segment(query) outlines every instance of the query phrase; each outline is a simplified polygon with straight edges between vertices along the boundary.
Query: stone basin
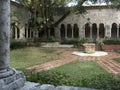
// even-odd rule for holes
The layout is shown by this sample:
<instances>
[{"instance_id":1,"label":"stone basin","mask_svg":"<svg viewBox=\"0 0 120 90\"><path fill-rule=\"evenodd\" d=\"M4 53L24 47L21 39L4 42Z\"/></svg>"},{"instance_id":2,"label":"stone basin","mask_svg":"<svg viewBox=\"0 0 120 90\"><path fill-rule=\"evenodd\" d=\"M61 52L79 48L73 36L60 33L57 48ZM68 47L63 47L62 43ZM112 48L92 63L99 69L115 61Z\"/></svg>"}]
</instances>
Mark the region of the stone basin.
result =
<instances>
[{"instance_id":1,"label":"stone basin","mask_svg":"<svg viewBox=\"0 0 120 90\"><path fill-rule=\"evenodd\" d=\"M86 43L82 45L85 47L85 53L90 53L88 54L92 53L95 53L95 44L93 43Z\"/></svg>"}]
</instances>

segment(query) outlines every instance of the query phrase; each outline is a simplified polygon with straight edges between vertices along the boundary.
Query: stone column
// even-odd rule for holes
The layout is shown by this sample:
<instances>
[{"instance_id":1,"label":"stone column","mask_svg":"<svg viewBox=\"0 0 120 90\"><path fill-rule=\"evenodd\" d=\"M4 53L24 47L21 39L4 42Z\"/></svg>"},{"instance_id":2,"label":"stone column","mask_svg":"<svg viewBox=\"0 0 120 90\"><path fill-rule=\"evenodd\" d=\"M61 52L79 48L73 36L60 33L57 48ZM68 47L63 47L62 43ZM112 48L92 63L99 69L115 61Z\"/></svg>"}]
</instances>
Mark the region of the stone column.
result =
<instances>
[{"instance_id":1,"label":"stone column","mask_svg":"<svg viewBox=\"0 0 120 90\"><path fill-rule=\"evenodd\" d=\"M23 73L15 70L16 69L11 69L9 65L10 53L10 0L0 0L0 90L14 90L23 86L25 82L25 78Z\"/></svg>"},{"instance_id":2,"label":"stone column","mask_svg":"<svg viewBox=\"0 0 120 90\"><path fill-rule=\"evenodd\" d=\"M28 23L26 26L26 38L28 38Z\"/></svg>"},{"instance_id":3,"label":"stone column","mask_svg":"<svg viewBox=\"0 0 120 90\"><path fill-rule=\"evenodd\" d=\"M90 39L92 39L92 25L90 23Z\"/></svg>"},{"instance_id":4,"label":"stone column","mask_svg":"<svg viewBox=\"0 0 120 90\"><path fill-rule=\"evenodd\" d=\"M61 40L60 31L60 26L58 26L54 28L55 30L55 37L58 39L56 40Z\"/></svg>"},{"instance_id":5,"label":"stone column","mask_svg":"<svg viewBox=\"0 0 120 90\"><path fill-rule=\"evenodd\" d=\"M10 10L9 3L10 3L9 0L0 0L0 12L1 10L0 15L0 70L1 70L5 69L9 67L9 48L10 42L9 44L10 40L9 41L10 38L10 21L9 14L10 16L10 12L9 8Z\"/></svg>"},{"instance_id":6,"label":"stone column","mask_svg":"<svg viewBox=\"0 0 120 90\"><path fill-rule=\"evenodd\" d=\"M67 25L65 25L65 39L67 39Z\"/></svg>"},{"instance_id":7,"label":"stone column","mask_svg":"<svg viewBox=\"0 0 120 90\"><path fill-rule=\"evenodd\" d=\"M73 29L74 31L74 25L71 25L72 29L72 39L74 38L74 34L73 36L74 32Z\"/></svg>"},{"instance_id":8,"label":"stone column","mask_svg":"<svg viewBox=\"0 0 120 90\"><path fill-rule=\"evenodd\" d=\"M119 25L117 25L117 38L119 38Z\"/></svg>"}]
</instances>

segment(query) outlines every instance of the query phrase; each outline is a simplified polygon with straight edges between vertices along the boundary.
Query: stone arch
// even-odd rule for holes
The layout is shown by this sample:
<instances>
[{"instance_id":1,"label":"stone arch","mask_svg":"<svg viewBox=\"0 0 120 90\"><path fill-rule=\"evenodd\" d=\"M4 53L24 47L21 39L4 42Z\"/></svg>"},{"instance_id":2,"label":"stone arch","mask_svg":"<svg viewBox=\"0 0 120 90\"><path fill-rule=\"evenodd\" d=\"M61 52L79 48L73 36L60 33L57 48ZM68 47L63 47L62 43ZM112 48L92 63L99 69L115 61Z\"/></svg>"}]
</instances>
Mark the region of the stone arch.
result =
<instances>
[{"instance_id":1,"label":"stone arch","mask_svg":"<svg viewBox=\"0 0 120 90\"><path fill-rule=\"evenodd\" d=\"M90 27L89 23L86 23L85 26L85 37L88 38L90 37Z\"/></svg>"},{"instance_id":2,"label":"stone arch","mask_svg":"<svg viewBox=\"0 0 120 90\"><path fill-rule=\"evenodd\" d=\"M72 28L71 24L67 24L67 36L68 38L72 38Z\"/></svg>"},{"instance_id":3,"label":"stone arch","mask_svg":"<svg viewBox=\"0 0 120 90\"><path fill-rule=\"evenodd\" d=\"M73 36L74 38L78 38L79 36L79 29L77 24L74 24L73 31Z\"/></svg>"},{"instance_id":4,"label":"stone arch","mask_svg":"<svg viewBox=\"0 0 120 90\"><path fill-rule=\"evenodd\" d=\"M117 38L117 24L115 23L112 24L111 33L111 38Z\"/></svg>"},{"instance_id":5,"label":"stone arch","mask_svg":"<svg viewBox=\"0 0 120 90\"><path fill-rule=\"evenodd\" d=\"M61 24L60 33L61 39L65 39L65 25L63 24Z\"/></svg>"},{"instance_id":6,"label":"stone arch","mask_svg":"<svg viewBox=\"0 0 120 90\"><path fill-rule=\"evenodd\" d=\"M94 23L92 25L92 38L95 39L97 38L97 25L98 24Z\"/></svg>"},{"instance_id":7,"label":"stone arch","mask_svg":"<svg viewBox=\"0 0 120 90\"><path fill-rule=\"evenodd\" d=\"M105 28L103 23L100 23L99 26L99 36L100 38L104 38L105 36Z\"/></svg>"}]
</instances>

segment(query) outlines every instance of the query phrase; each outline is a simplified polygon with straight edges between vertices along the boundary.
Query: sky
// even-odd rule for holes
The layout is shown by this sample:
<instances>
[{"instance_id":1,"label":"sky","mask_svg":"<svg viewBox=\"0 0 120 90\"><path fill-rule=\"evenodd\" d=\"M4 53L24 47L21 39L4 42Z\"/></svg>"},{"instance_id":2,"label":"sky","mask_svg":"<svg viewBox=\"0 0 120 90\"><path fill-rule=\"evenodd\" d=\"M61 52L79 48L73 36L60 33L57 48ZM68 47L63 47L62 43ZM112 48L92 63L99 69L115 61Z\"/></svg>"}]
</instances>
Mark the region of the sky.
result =
<instances>
[{"instance_id":1,"label":"sky","mask_svg":"<svg viewBox=\"0 0 120 90\"><path fill-rule=\"evenodd\" d=\"M100 5L98 6L102 5L100 6L104 5L107 5L104 0L98 0L98 2L93 4L90 0L85 0L87 1L83 3L83 6L95 6ZM78 3L74 1L76 0L73 0L72 2L67 5L69 6L73 6L77 4ZM110 3L109 2L109 4L110 4Z\"/></svg>"}]
</instances>

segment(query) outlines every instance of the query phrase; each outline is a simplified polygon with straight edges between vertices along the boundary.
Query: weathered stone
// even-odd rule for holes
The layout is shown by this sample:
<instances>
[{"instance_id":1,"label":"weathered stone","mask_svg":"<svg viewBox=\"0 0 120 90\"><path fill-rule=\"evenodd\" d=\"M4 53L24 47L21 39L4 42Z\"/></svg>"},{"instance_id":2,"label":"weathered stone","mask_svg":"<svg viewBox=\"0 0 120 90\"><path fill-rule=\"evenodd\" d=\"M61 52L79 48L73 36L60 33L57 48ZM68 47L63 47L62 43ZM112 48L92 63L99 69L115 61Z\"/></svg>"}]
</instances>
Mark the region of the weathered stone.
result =
<instances>
[{"instance_id":1,"label":"weathered stone","mask_svg":"<svg viewBox=\"0 0 120 90\"><path fill-rule=\"evenodd\" d=\"M37 90L37 87L41 86L40 85L40 84L32 82L26 82L24 86L19 89L15 89L18 90ZM39 89L39 88L38 87L38 89Z\"/></svg>"},{"instance_id":2,"label":"weathered stone","mask_svg":"<svg viewBox=\"0 0 120 90\"><path fill-rule=\"evenodd\" d=\"M95 51L95 44L93 43L86 43L82 45L85 47L85 52L88 53L94 53Z\"/></svg>"},{"instance_id":3,"label":"weathered stone","mask_svg":"<svg viewBox=\"0 0 120 90\"><path fill-rule=\"evenodd\" d=\"M94 90L96 89L84 88L77 87L67 86L58 86L58 88L57 86L55 90Z\"/></svg>"},{"instance_id":4,"label":"weathered stone","mask_svg":"<svg viewBox=\"0 0 120 90\"><path fill-rule=\"evenodd\" d=\"M15 71L15 73L11 76L6 77L2 79L0 79L0 90L15 90L15 89L23 87L26 80L24 75L21 71L19 72L20 71ZM19 78L17 77L16 79L16 76L19 76Z\"/></svg>"},{"instance_id":5,"label":"weathered stone","mask_svg":"<svg viewBox=\"0 0 120 90\"><path fill-rule=\"evenodd\" d=\"M55 88L55 86L47 84L42 85L40 86L40 90L54 90Z\"/></svg>"},{"instance_id":6,"label":"weathered stone","mask_svg":"<svg viewBox=\"0 0 120 90\"><path fill-rule=\"evenodd\" d=\"M0 86L1 88L4 84L4 80L2 78L0 81Z\"/></svg>"}]
</instances>

